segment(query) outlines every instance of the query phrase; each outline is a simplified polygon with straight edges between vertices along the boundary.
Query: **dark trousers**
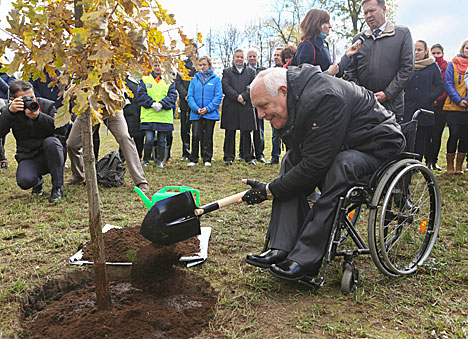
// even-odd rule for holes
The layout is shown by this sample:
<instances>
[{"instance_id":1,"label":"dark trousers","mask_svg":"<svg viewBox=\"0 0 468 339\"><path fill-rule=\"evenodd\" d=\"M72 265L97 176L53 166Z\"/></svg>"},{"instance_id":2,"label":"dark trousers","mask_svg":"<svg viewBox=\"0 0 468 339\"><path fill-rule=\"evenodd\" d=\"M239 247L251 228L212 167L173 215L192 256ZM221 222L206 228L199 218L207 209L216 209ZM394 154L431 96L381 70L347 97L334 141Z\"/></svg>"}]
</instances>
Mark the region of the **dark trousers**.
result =
<instances>
[{"instance_id":1,"label":"dark trousers","mask_svg":"<svg viewBox=\"0 0 468 339\"><path fill-rule=\"evenodd\" d=\"M258 129L253 132L253 138L255 157L258 161L259 160L264 157L264 149L265 145L264 140L264 120L257 117L256 119L257 121L257 128Z\"/></svg>"},{"instance_id":2,"label":"dark trousers","mask_svg":"<svg viewBox=\"0 0 468 339\"><path fill-rule=\"evenodd\" d=\"M49 137L44 139L42 145L43 152L34 158L20 161L18 164L16 175L17 184L24 190L29 189L37 185L40 181L43 175L50 173L53 187L63 187L64 148L58 138L54 137Z\"/></svg>"},{"instance_id":3,"label":"dark trousers","mask_svg":"<svg viewBox=\"0 0 468 339\"><path fill-rule=\"evenodd\" d=\"M427 144L431 129L431 126L418 126L416 134L415 147L414 153L418 154L418 160L422 160L423 156L425 153L425 148Z\"/></svg>"},{"instance_id":4,"label":"dark trousers","mask_svg":"<svg viewBox=\"0 0 468 339\"><path fill-rule=\"evenodd\" d=\"M288 258L300 264L309 270L318 269L324 256L339 199L348 189L357 184L374 172L383 161L378 159L371 155L354 150L347 150L339 153L321 183L321 196L310 209L307 200L307 192L301 192L286 200L273 199L271 218L268 231L268 236L270 240L270 248L283 250L289 252ZM290 152L287 152L283 159L279 175L283 175L296 165L290 160Z\"/></svg>"},{"instance_id":5,"label":"dark trousers","mask_svg":"<svg viewBox=\"0 0 468 339\"><path fill-rule=\"evenodd\" d=\"M5 153L4 144L5 146L5 138L0 138L0 161L6 160Z\"/></svg>"},{"instance_id":6,"label":"dark trousers","mask_svg":"<svg viewBox=\"0 0 468 339\"><path fill-rule=\"evenodd\" d=\"M438 160L438 155L440 151L441 145L441 141L443 132L446 125L446 118L447 114L444 112L435 115L435 124L431 127L430 136L428 139L428 142L426 146L425 157L427 162L431 163L436 164Z\"/></svg>"},{"instance_id":7,"label":"dark trousers","mask_svg":"<svg viewBox=\"0 0 468 339\"><path fill-rule=\"evenodd\" d=\"M190 112L189 110L181 110L180 115L180 121L182 148L182 156L189 158L190 154L190 133L191 121L189 120Z\"/></svg>"},{"instance_id":8,"label":"dark trousers","mask_svg":"<svg viewBox=\"0 0 468 339\"><path fill-rule=\"evenodd\" d=\"M214 120L205 119L201 118L201 119L192 121L192 150L189 158L191 162L197 163L199 159L200 147L201 145L201 156L204 162L211 162L213 154L213 139L214 129L216 121Z\"/></svg>"},{"instance_id":9,"label":"dark trousers","mask_svg":"<svg viewBox=\"0 0 468 339\"><path fill-rule=\"evenodd\" d=\"M281 153L281 140L276 131L274 130L273 129L272 143L271 160L279 160Z\"/></svg>"},{"instance_id":10,"label":"dark trousers","mask_svg":"<svg viewBox=\"0 0 468 339\"><path fill-rule=\"evenodd\" d=\"M456 124L449 124L449 137L447 141L447 153L456 153L458 149L458 153L468 153L468 125Z\"/></svg>"},{"instance_id":11,"label":"dark trousers","mask_svg":"<svg viewBox=\"0 0 468 339\"><path fill-rule=\"evenodd\" d=\"M225 130L225 135L223 151L224 149L224 154L223 161L233 161L235 157L235 148L236 130ZM251 131L241 131L240 134L241 134L243 150L243 157L246 162L250 161L254 158Z\"/></svg>"}]
</instances>

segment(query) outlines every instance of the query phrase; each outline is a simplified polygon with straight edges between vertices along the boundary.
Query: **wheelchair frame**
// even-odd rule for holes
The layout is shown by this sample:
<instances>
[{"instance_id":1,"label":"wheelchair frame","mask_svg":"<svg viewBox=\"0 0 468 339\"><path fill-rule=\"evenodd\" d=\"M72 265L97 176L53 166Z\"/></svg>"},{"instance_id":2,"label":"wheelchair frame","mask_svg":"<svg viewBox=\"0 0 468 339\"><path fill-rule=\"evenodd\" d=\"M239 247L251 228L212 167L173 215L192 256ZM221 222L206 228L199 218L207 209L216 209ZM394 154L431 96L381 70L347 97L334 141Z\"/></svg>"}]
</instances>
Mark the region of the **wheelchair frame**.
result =
<instances>
[{"instance_id":1,"label":"wheelchair frame","mask_svg":"<svg viewBox=\"0 0 468 339\"><path fill-rule=\"evenodd\" d=\"M385 275L394 277L414 273L428 258L434 246L439 231L441 215L441 201L439 187L433 172L415 158L419 155L412 153L404 153L383 163L372 176L368 184L350 188L345 195L340 198L326 250L320 275L316 277L305 277L300 281L319 287L325 283L329 263L339 256L343 256L341 290L345 294L355 292L359 277L359 272L354 263L354 258L360 255L370 255L378 270ZM364 204L369 208L368 223L368 246L355 227L359 218ZM357 247L349 249L339 249L349 237ZM419 110L412 117L417 129L417 118L420 113L433 115L433 112Z\"/></svg>"}]
</instances>

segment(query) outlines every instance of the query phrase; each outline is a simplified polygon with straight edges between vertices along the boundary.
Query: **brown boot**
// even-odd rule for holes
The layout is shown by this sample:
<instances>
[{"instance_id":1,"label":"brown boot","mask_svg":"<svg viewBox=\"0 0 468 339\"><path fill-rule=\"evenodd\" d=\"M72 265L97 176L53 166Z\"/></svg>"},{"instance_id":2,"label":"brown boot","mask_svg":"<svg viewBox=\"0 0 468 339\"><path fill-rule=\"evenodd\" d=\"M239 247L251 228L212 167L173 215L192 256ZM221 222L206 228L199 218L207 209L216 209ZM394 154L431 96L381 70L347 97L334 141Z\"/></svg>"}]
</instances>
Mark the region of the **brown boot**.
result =
<instances>
[{"instance_id":1,"label":"brown boot","mask_svg":"<svg viewBox=\"0 0 468 339\"><path fill-rule=\"evenodd\" d=\"M459 175L463 174L463 168L462 170L464 159L465 161L466 153L457 153L455 168L455 174L459 174Z\"/></svg>"},{"instance_id":2,"label":"brown boot","mask_svg":"<svg viewBox=\"0 0 468 339\"><path fill-rule=\"evenodd\" d=\"M449 174L453 174L455 173L454 169L454 165L455 153L446 153L447 165L447 173Z\"/></svg>"}]
</instances>

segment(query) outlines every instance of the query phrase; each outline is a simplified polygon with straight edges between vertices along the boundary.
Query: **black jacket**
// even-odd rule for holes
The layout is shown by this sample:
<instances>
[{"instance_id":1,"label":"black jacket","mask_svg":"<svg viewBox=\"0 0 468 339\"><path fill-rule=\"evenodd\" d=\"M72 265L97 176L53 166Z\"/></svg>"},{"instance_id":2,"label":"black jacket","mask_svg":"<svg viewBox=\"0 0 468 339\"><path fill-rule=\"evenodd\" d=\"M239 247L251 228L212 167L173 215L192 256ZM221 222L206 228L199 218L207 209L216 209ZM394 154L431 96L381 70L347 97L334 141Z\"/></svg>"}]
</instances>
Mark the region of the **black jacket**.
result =
<instances>
[{"instance_id":1,"label":"black jacket","mask_svg":"<svg viewBox=\"0 0 468 339\"><path fill-rule=\"evenodd\" d=\"M386 159L403 151L405 146L405 140L399 126L396 122L394 115L378 103L373 93L352 83L333 77L321 72L319 68L306 64L299 67L288 67L288 92L287 96L288 122L283 128L277 131L292 153L292 158L297 164L285 174L274 180L270 185L270 190L277 199L285 199L299 192L305 192L316 187L324 178L336 156L342 150L351 149L371 154L380 159Z\"/></svg>"},{"instance_id":2,"label":"black jacket","mask_svg":"<svg viewBox=\"0 0 468 339\"><path fill-rule=\"evenodd\" d=\"M133 98L125 96L129 102L123 109L125 119L127 123L128 129L130 136L135 137L140 137L144 135L144 132L140 128L140 106L138 103L138 95L137 95L139 83L138 80L132 79L128 75L125 79L125 84L130 90L133 94Z\"/></svg>"},{"instance_id":3,"label":"black jacket","mask_svg":"<svg viewBox=\"0 0 468 339\"><path fill-rule=\"evenodd\" d=\"M420 70L415 71L405 91L405 110L403 123L410 121L414 112L419 109L433 110L433 104L436 100L444 91L444 84L442 78L441 72L436 62ZM421 117L418 124L420 126L429 126L434 124L434 116L430 117Z\"/></svg>"},{"instance_id":4,"label":"black jacket","mask_svg":"<svg viewBox=\"0 0 468 339\"><path fill-rule=\"evenodd\" d=\"M29 119L24 112L11 113L7 105L1 108L0 123L0 138L3 138L11 129L16 140L17 149L15 157L18 162L27 159L34 158L42 152L42 141L46 138L52 136L58 137L63 144L66 126L56 129L54 125L54 118L57 111L53 101L41 98L37 98L40 108L39 117L35 120Z\"/></svg>"},{"instance_id":5,"label":"black jacket","mask_svg":"<svg viewBox=\"0 0 468 339\"><path fill-rule=\"evenodd\" d=\"M388 100L382 104L388 109L395 113L398 122L402 122L404 111L404 91L413 73L414 63L413 46L411 34L408 28L388 22L384 31L376 38L370 29L360 33L353 39L353 43L361 38L363 42L357 54L351 56L351 63L345 68L345 78L354 82L374 92L382 91L388 96Z\"/></svg>"},{"instance_id":6,"label":"black jacket","mask_svg":"<svg viewBox=\"0 0 468 339\"><path fill-rule=\"evenodd\" d=\"M186 99L190 82L190 80L183 80L181 76L178 73L175 80L175 86L177 91L179 95L179 106L182 111L188 111L189 107ZM189 75L190 77L194 77L197 72L194 66L193 67L193 63L190 59L186 59L188 60L185 60L185 66L189 71Z\"/></svg>"},{"instance_id":7,"label":"black jacket","mask_svg":"<svg viewBox=\"0 0 468 339\"><path fill-rule=\"evenodd\" d=\"M250 92L248 87L254 79L256 75L255 70L245 65L241 73L240 74L235 66L230 67L223 70L222 82L224 97L222 105L221 128L229 130L236 130L249 131L256 130L256 121L254 112L250 97ZM236 100L240 94L246 102L244 106Z\"/></svg>"}]
</instances>

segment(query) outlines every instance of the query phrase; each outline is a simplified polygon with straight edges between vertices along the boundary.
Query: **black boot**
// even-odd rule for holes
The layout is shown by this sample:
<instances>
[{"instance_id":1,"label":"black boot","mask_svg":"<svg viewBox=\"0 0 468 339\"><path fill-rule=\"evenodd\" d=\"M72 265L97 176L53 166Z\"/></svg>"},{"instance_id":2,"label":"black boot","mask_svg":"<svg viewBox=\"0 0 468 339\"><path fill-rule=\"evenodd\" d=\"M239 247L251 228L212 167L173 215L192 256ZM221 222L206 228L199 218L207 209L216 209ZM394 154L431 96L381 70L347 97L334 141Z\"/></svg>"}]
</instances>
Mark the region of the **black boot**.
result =
<instances>
[{"instance_id":1,"label":"black boot","mask_svg":"<svg viewBox=\"0 0 468 339\"><path fill-rule=\"evenodd\" d=\"M53 203L57 201L62 199L63 197L63 192L62 187L53 187L51 193L51 195L48 202Z\"/></svg>"}]
</instances>

